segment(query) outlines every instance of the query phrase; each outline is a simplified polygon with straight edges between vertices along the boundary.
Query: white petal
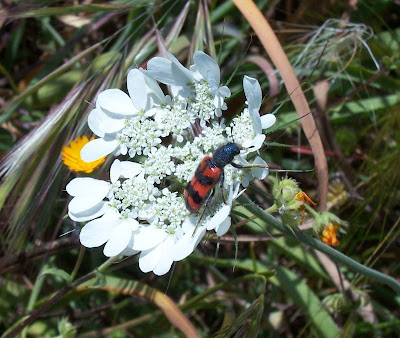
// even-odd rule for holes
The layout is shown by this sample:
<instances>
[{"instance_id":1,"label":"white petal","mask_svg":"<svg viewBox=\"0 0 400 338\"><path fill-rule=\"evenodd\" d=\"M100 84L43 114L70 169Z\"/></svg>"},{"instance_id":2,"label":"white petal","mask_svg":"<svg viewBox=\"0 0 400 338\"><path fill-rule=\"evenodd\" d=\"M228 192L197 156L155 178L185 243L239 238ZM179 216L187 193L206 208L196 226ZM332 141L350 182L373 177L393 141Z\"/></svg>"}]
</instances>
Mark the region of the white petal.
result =
<instances>
[{"instance_id":1,"label":"white petal","mask_svg":"<svg viewBox=\"0 0 400 338\"><path fill-rule=\"evenodd\" d=\"M275 124L276 120L276 119L275 115L271 114L266 114L262 116L261 115L261 119L262 129L266 129L271 127L271 126Z\"/></svg>"},{"instance_id":2,"label":"white petal","mask_svg":"<svg viewBox=\"0 0 400 338\"><path fill-rule=\"evenodd\" d=\"M196 67L198 72L208 81L212 89L218 88L220 81L220 69L216 61L208 55L201 51L195 51L193 59L194 59L194 63Z\"/></svg>"},{"instance_id":3,"label":"white petal","mask_svg":"<svg viewBox=\"0 0 400 338\"><path fill-rule=\"evenodd\" d=\"M240 196L240 194L241 194L245 191L243 191L239 194L240 183L238 183L235 185L235 189L234 187L232 195L232 200L234 200ZM232 204L231 200L230 203L231 204Z\"/></svg>"},{"instance_id":4,"label":"white petal","mask_svg":"<svg viewBox=\"0 0 400 338\"><path fill-rule=\"evenodd\" d=\"M222 86L219 88L219 92L222 96L226 97L230 97L231 96L231 92L229 88L226 86Z\"/></svg>"},{"instance_id":5,"label":"white petal","mask_svg":"<svg viewBox=\"0 0 400 338\"><path fill-rule=\"evenodd\" d=\"M128 73L127 80L127 86L129 94L133 103L138 110L145 110L147 106L148 99L144 75L139 69L133 69Z\"/></svg>"},{"instance_id":6,"label":"white petal","mask_svg":"<svg viewBox=\"0 0 400 338\"><path fill-rule=\"evenodd\" d=\"M254 176L261 180L265 178L268 174L269 173L269 169L267 168L253 168L251 172L253 176ZM254 159L253 164L261 164L267 166L267 164L261 157L257 156L255 160Z\"/></svg>"},{"instance_id":7,"label":"white petal","mask_svg":"<svg viewBox=\"0 0 400 338\"><path fill-rule=\"evenodd\" d=\"M228 217L218 226L217 231L217 236L221 236L225 234L229 229L231 224L231 217Z\"/></svg>"},{"instance_id":8,"label":"white petal","mask_svg":"<svg viewBox=\"0 0 400 338\"><path fill-rule=\"evenodd\" d=\"M102 138L100 138L91 141L84 146L81 151L81 157L84 161L88 162L92 162L97 160L113 152L118 146L118 140L106 141Z\"/></svg>"},{"instance_id":9,"label":"white petal","mask_svg":"<svg viewBox=\"0 0 400 338\"><path fill-rule=\"evenodd\" d=\"M158 105L162 104L163 103L167 102L167 99L164 94L156 80L155 80L148 74L147 70L141 69L140 70L145 76L145 80L147 88L147 94L154 100L152 101Z\"/></svg>"},{"instance_id":10,"label":"white petal","mask_svg":"<svg viewBox=\"0 0 400 338\"><path fill-rule=\"evenodd\" d=\"M132 231L131 227L129 223L122 220L119 225L113 229L112 234L111 232L110 238L105 246L103 251L105 256L110 257L115 256L121 253L127 246L130 240L132 235Z\"/></svg>"},{"instance_id":11,"label":"white petal","mask_svg":"<svg viewBox=\"0 0 400 338\"><path fill-rule=\"evenodd\" d=\"M102 137L104 136L105 132L102 128L103 127L102 122L103 119L105 114L99 108L98 110L97 108L92 110L88 117L88 125L89 127L97 136Z\"/></svg>"},{"instance_id":12,"label":"white petal","mask_svg":"<svg viewBox=\"0 0 400 338\"><path fill-rule=\"evenodd\" d=\"M142 169L141 165L138 163L133 162L129 161L122 161L121 164L121 176L125 178L132 178L136 176L140 173L141 173Z\"/></svg>"},{"instance_id":13,"label":"white petal","mask_svg":"<svg viewBox=\"0 0 400 338\"><path fill-rule=\"evenodd\" d=\"M249 139L245 139L241 144L242 147L246 148L250 148L253 144L253 140ZM248 153L247 151L246 153Z\"/></svg>"},{"instance_id":14,"label":"white petal","mask_svg":"<svg viewBox=\"0 0 400 338\"><path fill-rule=\"evenodd\" d=\"M202 226L197 229L195 234L193 236L191 232L185 233L185 235L181 237L175 245L172 251L172 257L174 261L179 261L187 257L192 253L199 243L203 237L206 231L206 226Z\"/></svg>"},{"instance_id":15,"label":"white petal","mask_svg":"<svg viewBox=\"0 0 400 338\"><path fill-rule=\"evenodd\" d=\"M150 75L155 79L162 83L176 86L180 86L184 87L193 80L192 75L189 70L183 67L176 58L170 55L170 60L163 58L159 57L155 57L149 60L147 64L147 69Z\"/></svg>"},{"instance_id":16,"label":"white petal","mask_svg":"<svg viewBox=\"0 0 400 338\"><path fill-rule=\"evenodd\" d=\"M74 214L79 214L86 211L97 207L98 204L102 201L104 197L102 197L99 195L91 195L87 194L89 195L81 195L73 198L70 202L68 206L69 211Z\"/></svg>"},{"instance_id":17,"label":"white petal","mask_svg":"<svg viewBox=\"0 0 400 338\"><path fill-rule=\"evenodd\" d=\"M198 217L194 215L190 215L190 216L186 218L182 225L182 228L185 234L186 233L191 232L191 234L192 234L197 222L198 218Z\"/></svg>"},{"instance_id":18,"label":"white petal","mask_svg":"<svg viewBox=\"0 0 400 338\"><path fill-rule=\"evenodd\" d=\"M119 254L126 256L131 256L135 255L141 251L138 251L134 250L129 247L129 245L128 243L128 247L127 247Z\"/></svg>"},{"instance_id":19,"label":"white petal","mask_svg":"<svg viewBox=\"0 0 400 338\"><path fill-rule=\"evenodd\" d=\"M139 222L133 219L129 218L123 221L126 222L130 227L132 232L135 231L139 228Z\"/></svg>"},{"instance_id":20,"label":"white petal","mask_svg":"<svg viewBox=\"0 0 400 338\"><path fill-rule=\"evenodd\" d=\"M99 105L89 115L88 120L88 124L91 130L98 136L103 137L107 133L114 133L124 128L125 124L125 120L126 116L119 114L115 114L104 111Z\"/></svg>"},{"instance_id":21,"label":"white petal","mask_svg":"<svg viewBox=\"0 0 400 338\"><path fill-rule=\"evenodd\" d=\"M104 181L95 179L88 177L84 177L82 178L76 178L72 180L67 184L66 189L69 195L74 196L92 194L99 194L103 197L101 199L105 197L110 189L110 184Z\"/></svg>"},{"instance_id":22,"label":"white petal","mask_svg":"<svg viewBox=\"0 0 400 338\"><path fill-rule=\"evenodd\" d=\"M137 250L146 250L152 248L156 246L164 240L168 235L163 229L157 229L150 227L141 227L134 235L134 240L133 244L132 249Z\"/></svg>"},{"instance_id":23,"label":"white petal","mask_svg":"<svg viewBox=\"0 0 400 338\"><path fill-rule=\"evenodd\" d=\"M112 164L110 170L110 179L112 183L114 183L120 178L121 174L121 160L120 162L117 158Z\"/></svg>"},{"instance_id":24,"label":"white petal","mask_svg":"<svg viewBox=\"0 0 400 338\"><path fill-rule=\"evenodd\" d=\"M253 139L252 144L252 148L250 149L249 150L253 152L261 148L266 137L267 136L263 134L259 134Z\"/></svg>"},{"instance_id":25,"label":"white petal","mask_svg":"<svg viewBox=\"0 0 400 338\"><path fill-rule=\"evenodd\" d=\"M218 226L226 220L226 219L229 215L231 210L231 206L224 204L222 208L207 222L207 230L215 229Z\"/></svg>"},{"instance_id":26,"label":"white petal","mask_svg":"<svg viewBox=\"0 0 400 338\"><path fill-rule=\"evenodd\" d=\"M103 215L107 210L109 208L108 203L104 202L106 201L101 201L101 202L97 204L91 208L84 211L80 213L75 214L70 211L68 212L69 216L73 221L80 222L84 222L90 220L92 220Z\"/></svg>"},{"instance_id":27,"label":"white petal","mask_svg":"<svg viewBox=\"0 0 400 338\"><path fill-rule=\"evenodd\" d=\"M144 273L154 270L159 262L162 255L162 244L150 249L142 251L140 255L139 262L139 267Z\"/></svg>"},{"instance_id":28,"label":"white petal","mask_svg":"<svg viewBox=\"0 0 400 338\"><path fill-rule=\"evenodd\" d=\"M162 246L162 253L159 261L157 265L153 270L154 273L159 276L166 274L170 269L172 265L173 261L172 256L172 249L174 246L175 242L173 237L169 235L160 246Z\"/></svg>"},{"instance_id":29,"label":"white petal","mask_svg":"<svg viewBox=\"0 0 400 338\"><path fill-rule=\"evenodd\" d=\"M173 62L173 66L172 68L175 73L181 73L187 84L187 82L191 82L193 81L193 77L191 72L181 64L177 58L172 54L168 52L167 53L168 59L172 61Z\"/></svg>"},{"instance_id":30,"label":"white petal","mask_svg":"<svg viewBox=\"0 0 400 338\"><path fill-rule=\"evenodd\" d=\"M119 89L107 89L99 94L96 102L102 109L107 111L113 113L124 115L132 115L136 114L138 110L135 107L132 102L132 101L128 95Z\"/></svg>"},{"instance_id":31,"label":"white petal","mask_svg":"<svg viewBox=\"0 0 400 338\"><path fill-rule=\"evenodd\" d=\"M261 119L259 113L259 111L255 109L249 109L249 113L251 116L253 124L253 129L255 134L257 135L262 133L262 124Z\"/></svg>"},{"instance_id":32,"label":"white petal","mask_svg":"<svg viewBox=\"0 0 400 338\"><path fill-rule=\"evenodd\" d=\"M243 83L243 85L247 101L248 101L248 105L249 111L254 110L259 111L260 107L261 107L262 97L261 87L256 79L246 76L244 76Z\"/></svg>"},{"instance_id":33,"label":"white petal","mask_svg":"<svg viewBox=\"0 0 400 338\"><path fill-rule=\"evenodd\" d=\"M106 214L104 216L98 219L88 222L82 229L80 233L80 241L83 246L91 248L92 247L96 247L100 246L106 242L110 237L110 236L113 231L113 226L116 220L112 215Z\"/></svg>"}]
</instances>

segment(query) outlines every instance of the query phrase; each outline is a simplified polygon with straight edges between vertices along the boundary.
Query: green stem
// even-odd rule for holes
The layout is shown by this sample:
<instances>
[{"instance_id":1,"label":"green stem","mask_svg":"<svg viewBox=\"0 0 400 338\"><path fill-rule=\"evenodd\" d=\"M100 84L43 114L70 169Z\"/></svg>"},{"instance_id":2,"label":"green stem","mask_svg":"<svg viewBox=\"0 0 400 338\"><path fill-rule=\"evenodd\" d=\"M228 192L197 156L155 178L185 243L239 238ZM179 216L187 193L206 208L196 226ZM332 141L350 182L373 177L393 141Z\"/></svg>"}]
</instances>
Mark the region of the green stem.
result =
<instances>
[{"instance_id":1,"label":"green stem","mask_svg":"<svg viewBox=\"0 0 400 338\"><path fill-rule=\"evenodd\" d=\"M274 203L271 207L266 210L267 213L272 213L277 211L278 209L277 205Z\"/></svg>"},{"instance_id":2,"label":"green stem","mask_svg":"<svg viewBox=\"0 0 400 338\"><path fill-rule=\"evenodd\" d=\"M47 269L48 269L48 265L46 263L42 268L38 278L37 278L33 288L27 305L26 312L28 313L32 311L36 302L38 298L42 287L45 280L45 278L40 278L41 273ZM26 326L21 333L21 338L25 338L27 336L28 326Z\"/></svg>"},{"instance_id":3,"label":"green stem","mask_svg":"<svg viewBox=\"0 0 400 338\"><path fill-rule=\"evenodd\" d=\"M120 256L115 256L110 258L100 266L97 270L97 271L102 273L103 272L111 265L116 261L120 259Z\"/></svg>"},{"instance_id":4,"label":"green stem","mask_svg":"<svg viewBox=\"0 0 400 338\"><path fill-rule=\"evenodd\" d=\"M306 209L307 209L307 211L311 213L316 220L317 216L318 218L320 214L317 212L310 206L306 203L304 204Z\"/></svg>"},{"instance_id":5,"label":"green stem","mask_svg":"<svg viewBox=\"0 0 400 338\"><path fill-rule=\"evenodd\" d=\"M83 259L85 251L85 247L82 245L81 245L78 257L73 270L71 273L69 282L72 283L76 276Z\"/></svg>"},{"instance_id":6,"label":"green stem","mask_svg":"<svg viewBox=\"0 0 400 338\"><path fill-rule=\"evenodd\" d=\"M288 236L308 245L309 246L331 257L335 261L343 264L366 277L373 279L390 287L397 293L400 294L400 283L392 277L365 266L357 262L344 254L305 234L299 231L297 231L294 236L292 229L284 225L279 221L242 195L238 198L238 202L244 207L270 226L278 230Z\"/></svg>"}]
</instances>

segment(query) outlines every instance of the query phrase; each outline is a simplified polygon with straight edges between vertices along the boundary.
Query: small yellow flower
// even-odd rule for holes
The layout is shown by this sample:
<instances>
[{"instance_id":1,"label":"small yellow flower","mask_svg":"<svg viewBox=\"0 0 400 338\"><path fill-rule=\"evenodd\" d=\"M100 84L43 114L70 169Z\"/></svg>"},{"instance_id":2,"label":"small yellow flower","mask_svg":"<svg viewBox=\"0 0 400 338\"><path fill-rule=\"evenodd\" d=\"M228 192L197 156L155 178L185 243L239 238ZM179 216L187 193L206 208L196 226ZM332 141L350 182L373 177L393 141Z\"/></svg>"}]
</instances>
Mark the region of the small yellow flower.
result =
<instances>
[{"instance_id":1,"label":"small yellow flower","mask_svg":"<svg viewBox=\"0 0 400 338\"><path fill-rule=\"evenodd\" d=\"M85 136L83 136L71 141L69 146L64 146L61 153L63 162L71 171L80 172L90 173L99 166L105 161L105 156L95 161L91 162L86 162L81 159L80 152L83 147L90 141L94 139L94 136L90 140Z\"/></svg>"},{"instance_id":2,"label":"small yellow flower","mask_svg":"<svg viewBox=\"0 0 400 338\"><path fill-rule=\"evenodd\" d=\"M337 225L330 224L330 225L326 227L323 231L321 235L321 239L325 244L330 246L337 247L340 243L338 239L337 238L337 231L339 230L339 226Z\"/></svg>"}]
</instances>

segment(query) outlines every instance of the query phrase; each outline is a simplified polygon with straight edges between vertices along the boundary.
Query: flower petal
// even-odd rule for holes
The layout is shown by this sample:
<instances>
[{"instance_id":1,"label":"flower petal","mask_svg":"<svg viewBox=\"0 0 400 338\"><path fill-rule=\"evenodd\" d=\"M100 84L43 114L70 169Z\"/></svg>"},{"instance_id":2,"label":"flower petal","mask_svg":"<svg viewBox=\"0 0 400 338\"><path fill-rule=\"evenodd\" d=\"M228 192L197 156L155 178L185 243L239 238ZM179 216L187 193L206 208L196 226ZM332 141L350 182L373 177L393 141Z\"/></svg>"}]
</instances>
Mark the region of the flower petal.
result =
<instances>
[{"instance_id":1,"label":"flower petal","mask_svg":"<svg viewBox=\"0 0 400 338\"><path fill-rule=\"evenodd\" d=\"M66 189L69 195L73 196L93 194L104 196L100 199L102 200L106 196L110 188L110 184L104 181L95 179L88 177L84 177L82 178L76 178L72 180L67 184Z\"/></svg>"},{"instance_id":2,"label":"flower petal","mask_svg":"<svg viewBox=\"0 0 400 338\"><path fill-rule=\"evenodd\" d=\"M167 100L164 94L156 80L153 79L150 75L147 70L141 69L139 70L143 73L145 77L144 77L146 85L148 88L147 94L152 98L154 103L158 105L159 105L168 101Z\"/></svg>"},{"instance_id":3,"label":"flower petal","mask_svg":"<svg viewBox=\"0 0 400 338\"><path fill-rule=\"evenodd\" d=\"M219 88L219 92L222 96L226 97L226 98L231 96L231 92L229 88L226 86L222 86Z\"/></svg>"},{"instance_id":4,"label":"flower petal","mask_svg":"<svg viewBox=\"0 0 400 338\"><path fill-rule=\"evenodd\" d=\"M208 221L206 225L208 230L216 229L220 224L224 222L229 215L231 210L231 206L229 205L223 204L222 208Z\"/></svg>"},{"instance_id":5,"label":"flower petal","mask_svg":"<svg viewBox=\"0 0 400 338\"><path fill-rule=\"evenodd\" d=\"M151 227L141 227L134 235L134 239L132 249L137 250L147 250L152 248L156 246L165 239L169 235L162 229L158 229Z\"/></svg>"},{"instance_id":6,"label":"flower petal","mask_svg":"<svg viewBox=\"0 0 400 338\"><path fill-rule=\"evenodd\" d=\"M231 217L228 216L218 227L216 232L217 236L221 236L225 234L229 229L231 224Z\"/></svg>"},{"instance_id":7,"label":"flower petal","mask_svg":"<svg viewBox=\"0 0 400 338\"><path fill-rule=\"evenodd\" d=\"M91 141L84 146L81 151L81 157L84 161L88 162L92 162L97 160L113 152L118 146L118 140L106 141L102 138L98 138Z\"/></svg>"},{"instance_id":8,"label":"flower petal","mask_svg":"<svg viewBox=\"0 0 400 338\"><path fill-rule=\"evenodd\" d=\"M155 57L149 60L147 64L147 69L150 75L155 79L162 83L176 86L180 86L184 87L193 80L192 75L189 70L182 66L176 58L170 54L168 54L170 60L163 58L159 57Z\"/></svg>"},{"instance_id":9,"label":"flower petal","mask_svg":"<svg viewBox=\"0 0 400 338\"><path fill-rule=\"evenodd\" d=\"M98 105L104 110L113 113L124 115L135 115L138 111L135 107L132 101L128 95L119 89L107 89L99 94L96 103Z\"/></svg>"},{"instance_id":10,"label":"flower petal","mask_svg":"<svg viewBox=\"0 0 400 338\"><path fill-rule=\"evenodd\" d=\"M275 115L271 114L266 114L262 116L261 115L261 119L262 129L266 129L271 127L271 126L275 124L276 120L276 119Z\"/></svg>"},{"instance_id":11,"label":"flower petal","mask_svg":"<svg viewBox=\"0 0 400 338\"><path fill-rule=\"evenodd\" d=\"M173 261L172 256L172 249L174 246L175 242L173 236L168 236L164 241L164 242L160 244L162 252L160 259L157 265L153 270L154 273L159 276L166 274L170 269L172 265Z\"/></svg>"},{"instance_id":12,"label":"flower petal","mask_svg":"<svg viewBox=\"0 0 400 338\"><path fill-rule=\"evenodd\" d=\"M261 88L257 80L248 76L244 76L243 83L243 85L247 101L248 101L248 105L249 111L254 110L259 111L259 110L261 106L262 99L262 95Z\"/></svg>"},{"instance_id":13,"label":"flower petal","mask_svg":"<svg viewBox=\"0 0 400 338\"><path fill-rule=\"evenodd\" d=\"M91 112L88 117L88 125L89 127L97 136L102 137L104 136L105 132L102 128L102 121L104 117L105 114L98 108L94 108Z\"/></svg>"},{"instance_id":14,"label":"flower petal","mask_svg":"<svg viewBox=\"0 0 400 338\"><path fill-rule=\"evenodd\" d=\"M114 183L120 178L121 174L121 161L120 161L117 159L115 159L110 168L110 179L112 183Z\"/></svg>"},{"instance_id":15,"label":"flower petal","mask_svg":"<svg viewBox=\"0 0 400 338\"><path fill-rule=\"evenodd\" d=\"M220 69L217 62L212 58L208 55L201 51L196 51L193 58L197 71L205 78L210 85L213 91L218 89L220 81Z\"/></svg>"},{"instance_id":16,"label":"flower petal","mask_svg":"<svg viewBox=\"0 0 400 338\"><path fill-rule=\"evenodd\" d=\"M118 221L113 214L105 214L104 216L98 219L93 220L87 223L82 229L80 233L80 241L82 245L89 248L101 246L103 244L108 240L109 240L110 236L114 229L113 228L114 223Z\"/></svg>"},{"instance_id":17,"label":"flower petal","mask_svg":"<svg viewBox=\"0 0 400 338\"><path fill-rule=\"evenodd\" d=\"M267 168L253 168L251 172L253 176L254 176L260 180L262 180L268 175L269 171L269 169ZM267 166L267 164L261 157L257 156L253 162L253 164L261 164Z\"/></svg>"},{"instance_id":18,"label":"flower petal","mask_svg":"<svg viewBox=\"0 0 400 338\"><path fill-rule=\"evenodd\" d=\"M192 253L199 243L203 237L206 231L206 226L200 226L196 231L194 235L190 232L185 233L185 235L180 238L172 250L172 257L174 261L178 261L182 260L187 257Z\"/></svg>"},{"instance_id":19,"label":"flower petal","mask_svg":"<svg viewBox=\"0 0 400 338\"><path fill-rule=\"evenodd\" d=\"M108 257L112 257L117 255L121 253L127 246L132 236L132 232L131 223L119 220L120 224L114 228L110 236L110 238L105 246L103 251L104 255Z\"/></svg>"},{"instance_id":20,"label":"flower petal","mask_svg":"<svg viewBox=\"0 0 400 338\"><path fill-rule=\"evenodd\" d=\"M139 69L133 69L128 73L127 80L127 86L130 98L135 106L138 110L146 110L148 101L146 86L145 82L144 75Z\"/></svg>"},{"instance_id":21,"label":"flower petal","mask_svg":"<svg viewBox=\"0 0 400 338\"><path fill-rule=\"evenodd\" d=\"M84 222L95 219L96 218L101 216L106 212L109 207L107 202L103 201L102 201L91 208L90 208L79 213L73 213L69 210L68 214L70 218L74 221L79 222Z\"/></svg>"},{"instance_id":22,"label":"flower petal","mask_svg":"<svg viewBox=\"0 0 400 338\"><path fill-rule=\"evenodd\" d=\"M121 177L128 178L132 178L136 176L141 173L142 169L142 166L138 163L133 162L129 161L122 161L121 164Z\"/></svg>"},{"instance_id":23,"label":"flower petal","mask_svg":"<svg viewBox=\"0 0 400 338\"><path fill-rule=\"evenodd\" d=\"M154 270L159 262L162 255L162 246L161 244L157 246L143 251L142 251L139 258L139 267L142 271L146 273Z\"/></svg>"},{"instance_id":24,"label":"flower petal","mask_svg":"<svg viewBox=\"0 0 400 338\"><path fill-rule=\"evenodd\" d=\"M266 137L266 135L264 134L259 134L253 139L251 148L249 150L252 152L260 149L261 148Z\"/></svg>"}]
</instances>

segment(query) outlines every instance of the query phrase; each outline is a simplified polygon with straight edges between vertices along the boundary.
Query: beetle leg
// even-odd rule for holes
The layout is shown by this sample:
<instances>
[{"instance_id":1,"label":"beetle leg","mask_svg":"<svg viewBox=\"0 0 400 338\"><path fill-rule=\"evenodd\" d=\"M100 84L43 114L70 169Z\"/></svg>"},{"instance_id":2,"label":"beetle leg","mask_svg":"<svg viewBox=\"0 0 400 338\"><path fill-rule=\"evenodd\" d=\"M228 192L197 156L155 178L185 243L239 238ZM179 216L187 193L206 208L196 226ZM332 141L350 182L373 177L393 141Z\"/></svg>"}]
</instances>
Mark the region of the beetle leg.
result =
<instances>
[{"instance_id":1,"label":"beetle leg","mask_svg":"<svg viewBox=\"0 0 400 338\"><path fill-rule=\"evenodd\" d=\"M225 205L226 204L228 203L225 201L224 190L223 188L224 184L224 170L222 170L220 179L220 183L221 193L222 199Z\"/></svg>"},{"instance_id":2,"label":"beetle leg","mask_svg":"<svg viewBox=\"0 0 400 338\"><path fill-rule=\"evenodd\" d=\"M201 221L207 208L207 207L212 200L214 193L214 189L212 189L208 197L200 216L197 221L196 224L195 228L193 232L192 236L194 236Z\"/></svg>"},{"instance_id":3,"label":"beetle leg","mask_svg":"<svg viewBox=\"0 0 400 338\"><path fill-rule=\"evenodd\" d=\"M256 168L267 168L267 169L269 168L268 165L260 164L251 164L247 166L243 166L239 164L237 164L233 162L229 163L234 167L238 169Z\"/></svg>"}]
</instances>

